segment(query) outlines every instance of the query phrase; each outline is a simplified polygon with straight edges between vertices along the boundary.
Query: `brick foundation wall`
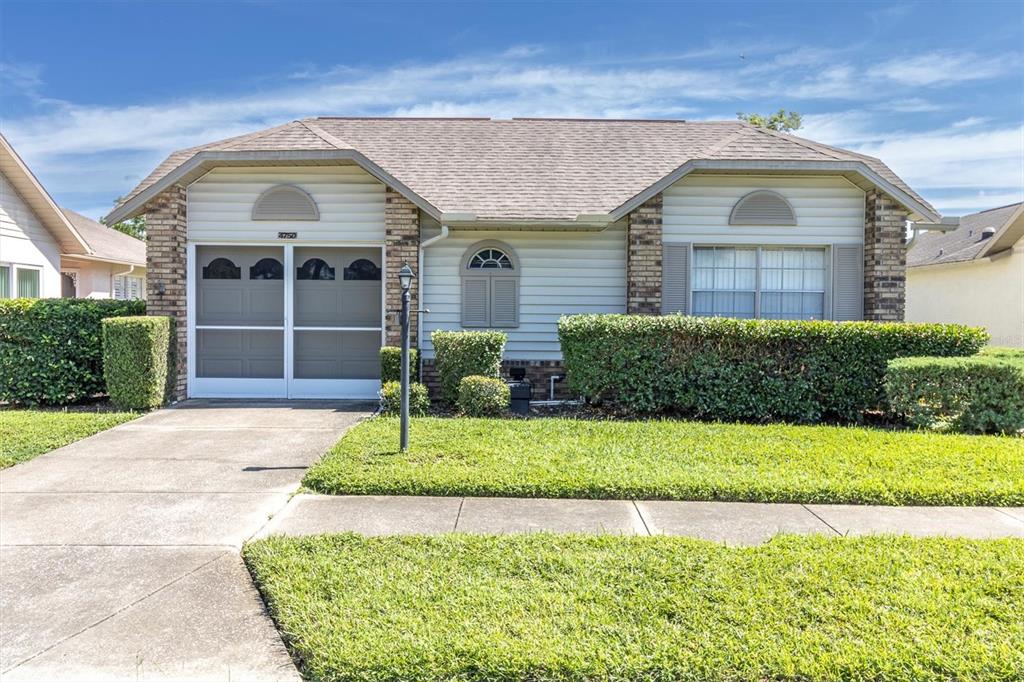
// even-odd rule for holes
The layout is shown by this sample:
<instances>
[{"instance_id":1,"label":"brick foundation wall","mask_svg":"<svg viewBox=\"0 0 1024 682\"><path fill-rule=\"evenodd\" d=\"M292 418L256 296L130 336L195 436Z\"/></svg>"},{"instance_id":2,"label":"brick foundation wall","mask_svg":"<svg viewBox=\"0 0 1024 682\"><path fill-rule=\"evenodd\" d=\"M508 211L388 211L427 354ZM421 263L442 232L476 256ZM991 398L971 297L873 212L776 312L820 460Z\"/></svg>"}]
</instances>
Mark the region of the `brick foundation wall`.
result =
<instances>
[{"instance_id":1,"label":"brick foundation wall","mask_svg":"<svg viewBox=\"0 0 1024 682\"><path fill-rule=\"evenodd\" d=\"M633 313L657 315L661 313L662 299L662 217L663 197L660 193L650 199L630 214L628 230L627 291L627 313Z\"/></svg>"},{"instance_id":2,"label":"brick foundation wall","mask_svg":"<svg viewBox=\"0 0 1024 682\"><path fill-rule=\"evenodd\" d=\"M417 347L417 326L419 304L418 297L418 286L421 273L417 272L420 237L419 210L415 205L390 187L386 189L385 208L385 251L386 257L385 280L386 330L386 344L393 346L401 346L401 329L400 316L402 292L397 274L405 262L416 272L417 279L413 283L411 290L410 338L412 347Z\"/></svg>"},{"instance_id":3,"label":"brick foundation wall","mask_svg":"<svg viewBox=\"0 0 1024 682\"><path fill-rule=\"evenodd\" d=\"M187 382L186 246L186 190L174 185L146 204L147 252L147 315L171 316L175 322L175 366L172 370L168 399L173 402L186 398Z\"/></svg>"},{"instance_id":4,"label":"brick foundation wall","mask_svg":"<svg viewBox=\"0 0 1024 682\"><path fill-rule=\"evenodd\" d=\"M565 370L561 360L504 360L501 366L501 374L503 379L508 380L510 376L509 372L512 367L526 367L526 377L533 384L532 400L549 400L550 377L554 375L565 375ZM421 382L428 387L431 397L435 400L439 399L440 389L439 377L433 360L426 359L421 362ZM579 397L569 393L566 381L555 382L555 400L562 400L573 399Z\"/></svg>"},{"instance_id":5,"label":"brick foundation wall","mask_svg":"<svg viewBox=\"0 0 1024 682\"><path fill-rule=\"evenodd\" d=\"M864 319L874 321L903 321L905 310L906 278L906 237L905 222L909 213L889 196L877 190L867 192L865 214Z\"/></svg>"}]
</instances>

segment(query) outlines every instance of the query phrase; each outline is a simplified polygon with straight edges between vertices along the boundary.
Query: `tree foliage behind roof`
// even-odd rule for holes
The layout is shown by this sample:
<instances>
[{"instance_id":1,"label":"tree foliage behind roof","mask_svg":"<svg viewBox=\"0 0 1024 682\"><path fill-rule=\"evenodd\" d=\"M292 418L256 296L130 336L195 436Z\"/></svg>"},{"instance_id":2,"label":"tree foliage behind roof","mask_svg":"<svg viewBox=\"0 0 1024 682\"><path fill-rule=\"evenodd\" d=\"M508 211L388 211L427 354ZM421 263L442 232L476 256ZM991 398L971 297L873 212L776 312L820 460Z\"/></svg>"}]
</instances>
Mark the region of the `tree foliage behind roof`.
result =
<instances>
[{"instance_id":1,"label":"tree foliage behind roof","mask_svg":"<svg viewBox=\"0 0 1024 682\"><path fill-rule=\"evenodd\" d=\"M737 112L737 118L750 124L756 127L763 128L778 132L788 133L800 129L802 125L802 117L800 113L793 111L787 111L780 108L777 112L767 115L752 113Z\"/></svg>"}]
</instances>

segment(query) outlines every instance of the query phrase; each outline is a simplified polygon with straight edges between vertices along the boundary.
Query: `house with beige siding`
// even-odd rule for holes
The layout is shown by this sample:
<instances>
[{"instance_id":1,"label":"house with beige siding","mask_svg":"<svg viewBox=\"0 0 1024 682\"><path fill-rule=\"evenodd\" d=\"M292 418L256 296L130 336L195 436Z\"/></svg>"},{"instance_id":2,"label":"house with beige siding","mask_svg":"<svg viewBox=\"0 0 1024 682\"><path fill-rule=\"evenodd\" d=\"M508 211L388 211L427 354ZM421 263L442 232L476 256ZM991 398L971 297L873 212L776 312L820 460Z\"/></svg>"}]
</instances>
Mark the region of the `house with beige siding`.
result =
<instances>
[{"instance_id":1,"label":"house with beige siding","mask_svg":"<svg viewBox=\"0 0 1024 682\"><path fill-rule=\"evenodd\" d=\"M985 327L989 331L993 345L1024 347L1024 203L1017 203L963 216L955 230L926 232L914 240L908 254L906 318L911 321L926 322L953 322Z\"/></svg>"},{"instance_id":2,"label":"house with beige siding","mask_svg":"<svg viewBox=\"0 0 1024 682\"><path fill-rule=\"evenodd\" d=\"M101 224L73 211L59 207L5 138L0 134L0 298L145 298L146 247L144 242Z\"/></svg>"},{"instance_id":3,"label":"house with beige siding","mask_svg":"<svg viewBox=\"0 0 1024 682\"><path fill-rule=\"evenodd\" d=\"M431 333L439 329L500 329L509 335L504 366L523 366L541 394L549 376L562 372L557 319L573 313L676 313L779 319L900 320L904 318L906 221L938 222L938 213L879 159L733 121L707 122L526 119L421 119L318 117L175 152L129 193L107 221L145 214L149 233L148 310L179 319L177 397L373 397L379 386L378 350L399 342L397 269L407 263L415 270L413 343L421 349L424 379L434 381Z\"/></svg>"}]
</instances>

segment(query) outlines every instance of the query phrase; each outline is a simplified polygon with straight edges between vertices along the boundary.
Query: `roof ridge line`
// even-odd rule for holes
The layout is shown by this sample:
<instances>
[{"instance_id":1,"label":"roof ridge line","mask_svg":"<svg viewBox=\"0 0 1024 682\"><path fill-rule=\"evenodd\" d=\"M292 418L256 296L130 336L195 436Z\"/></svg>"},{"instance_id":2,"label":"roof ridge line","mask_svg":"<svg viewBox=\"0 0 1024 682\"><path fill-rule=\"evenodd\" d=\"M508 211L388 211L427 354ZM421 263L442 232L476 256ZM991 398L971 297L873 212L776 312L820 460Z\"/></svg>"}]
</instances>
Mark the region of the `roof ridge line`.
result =
<instances>
[{"instance_id":1,"label":"roof ridge line","mask_svg":"<svg viewBox=\"0 0 1024 682\"><path fill-rule=\"evenodd\" d=\"M791 142L798 145L824 154L831 157L836 160L849 160L837 154L834 149L824 146L809 140L793 135L787 134L748 124L750 128L760 133Z\"/></svg>"},{"instance_id":2,"label":"roof ridge line","mask_svg":"<svg viewBox=\"0 0 1024 682\"><path fill-rule=\"evenodd\" d=\"M354 146L344 141L323 129L319 126L312 123L307 118L297 121L313 134L329 144L340 150L355 150Z\"/></svg>"},{"instance_id":3,"label":"roof ridge line","mask_svg":"<svg viewBox=\"0 0 1024 682\"><path fill-rule=\"evenodd\" d=\"M260 131L253 133L248 136L244 135L238 137L229 145L221 149L214 151L227 151L240 144L265 137L288 127L296 123L302 123L298 120L285 123ZM213 146L217 144L215 141L208 146Z\"/></svg>"},{"instance_id":4,"label":"roof ridge line","mask_svg":"<svg viewBox=\"0 0 1024 682\"><path fill-rule=\"evenodd\" d=\"M745 127L740 126L740 129L729 135L725 138L714 144L700 153L710 158L711 155L720 151L739 138L745 131Z\"/></svg>"}]
</instances>

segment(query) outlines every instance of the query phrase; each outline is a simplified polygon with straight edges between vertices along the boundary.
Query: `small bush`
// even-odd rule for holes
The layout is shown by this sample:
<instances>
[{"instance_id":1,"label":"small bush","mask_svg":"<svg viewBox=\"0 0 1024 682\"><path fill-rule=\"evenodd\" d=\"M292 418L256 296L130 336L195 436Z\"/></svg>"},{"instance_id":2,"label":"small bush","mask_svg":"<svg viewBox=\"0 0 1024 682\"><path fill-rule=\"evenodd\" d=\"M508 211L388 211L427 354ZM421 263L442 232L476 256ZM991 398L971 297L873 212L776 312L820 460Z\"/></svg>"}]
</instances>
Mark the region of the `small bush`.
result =
<instances>
[{"instance_id":1,"label":"small bush","mask_svg":"<svg viewBox=\"0 0 1024 682\"><path fill-rule=\"evenodd\" d=\"M893 413L916 427L965 432L1011 434L1024 429L1024 356L993 353L965 358L935 358L929 357L903 358L890 361L886 381L886 392Z\"/></svg>"},{"instance_id":2,"label":"small bush","mask_svg":"<svg viewBox=\"0 0 1024 682\"><path fill-rule=\"evenodd\" d=\"M508 410L510 403L510 387L500 379L483 376L466 376L459 382L458 407L464 416L475 417L493 417L502 415Z\"/></svg>"},{"instance_id":3,"label":"small bush","mask_svg":"<svg viewBox=\"0 0 1024 682\"><path fill-rule=\"evenodd\" d=\"M885 408L884 376L888 359L918 355L963 356L976 354L988 339L984 330L957 325L851 322L747 320L677 316L605 315L564 316L559 322L559 335L570 388L592 401L605 401L633 413L669 412L702 418L723 420L815 422L825 419L857 422L865 411Z\"/></svg>"},{"instance_id":4,"label":"small bush","mask_svg":"<svg viewBox=\"0 0 1024 682\"><path fill-rule=\"evenodd\" d=\"M390 381L383 384L379 394L381 413L389 415L399 415L401 407L401 384L397 381ZM430 406L430 402L427 387L420 383L410 383L409 410L411 416L425 416Z\"/></svg>"},{"instance_id":5,"label":"small bush","mask_svg":"<svg viewBox=\"0 0 1024 682\"><path fill-rule=\"evenodd\" d=\"M174 327L173 319L165 316L132 316L106 319L102 321L103 365L107 391L113 404L123 409L152 409L163 404L167 392L169 369L173 364L171 339Z\"/></svg>"},{"instance_id":6,"label":"small bush","mask_svg":"<svg viewBox=\"0 0 1024 682\"><path fill-rule=\"evenodd\" d=\"M61 405L75 402L103 392L105 388L102 361L101 319L113 317L145 314L145 301L69 299L26 299L0 300L0 401L30 405Z\"/></svg>"},{"instance_id":7,"label":"small bush","mask_svg":"<svg viewBox=\"0 0 1024 682\"><path fill-rule=\"evenodd\" d=\"M382 383L392 382L393 381L397 382L401 380L401 347L385 346L380 348L380 357L381 379ZM409 358L410 368L410 376L412 380L417 380L419 372L419 355L418 350L414 348L410 348L410 354Z\"/></svg>"},{"instance_id":8,"label":"small bush","mask_svg":"<svg viewBox=\"0 0 1024 682\"><path fill-rule=\"evenodd\" d=\"M461 331L434 331L431 336L435 354L435 363L439 376L442 399L449 404L455 404L458 399L460 382L465 376L479 376L499 378L501 361L507 337L504 332Z\"/></svg>"}]
</instances>

